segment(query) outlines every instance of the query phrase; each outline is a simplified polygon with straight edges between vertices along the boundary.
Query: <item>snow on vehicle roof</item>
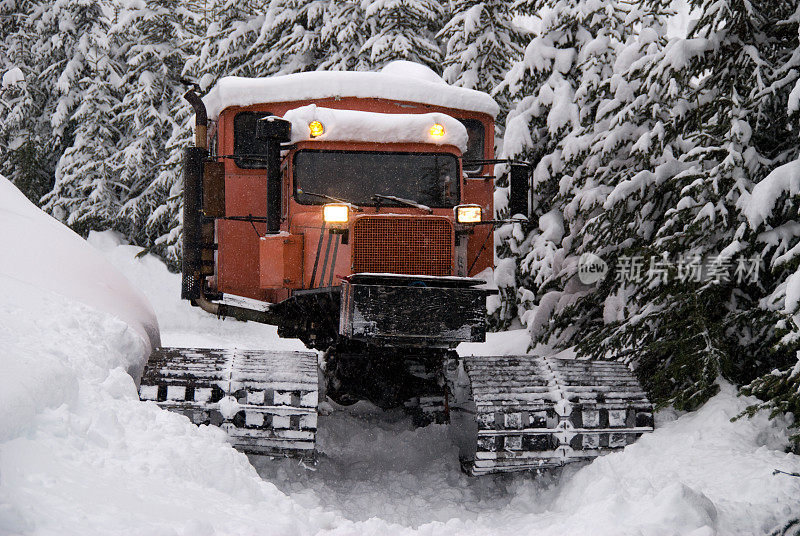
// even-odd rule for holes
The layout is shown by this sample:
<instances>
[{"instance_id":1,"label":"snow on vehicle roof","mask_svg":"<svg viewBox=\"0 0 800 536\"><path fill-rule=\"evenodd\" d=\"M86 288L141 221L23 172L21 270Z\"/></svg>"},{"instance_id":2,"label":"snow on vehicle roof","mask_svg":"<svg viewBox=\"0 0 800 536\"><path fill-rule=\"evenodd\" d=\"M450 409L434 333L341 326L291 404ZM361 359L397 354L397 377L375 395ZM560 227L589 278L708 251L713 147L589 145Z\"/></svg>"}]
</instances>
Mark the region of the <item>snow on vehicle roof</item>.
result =
<instances>
[{"instance_id":1,"label":"snow on vehicle roof","mask_svg":"<svg viewBox=\"0 0 800 536\"><path fill-rule=\"evenodd\" d=\"M203 99L210 119L215 120L224 108L274 102L287 102L337 97L378 98L439 106L455 109L486 113L495 117L499 111L497 103L487 94L479 91L449 85L435 73L425 66L406 61L395 61L387 65L379 72L329 71L307 72L262 78L223 77Z\"/></svg>"},{"instance_id":2,"label":"snow on vehicle roof","mask_svg":"<svg viewBox=\"0 0 800 536\"><path fill-rule=\"evenodd\" d=\"M409 114L389 114L349 110L329 109L312 104L292 109L285 113L284 118L292 123L291 142L314 140L327 141L354 141L392 143L432 143L440 145L454 145L464 152L467 147L468 134L464 125L457 120L443 113ZM308 124L318 120L324 127L324 133L312 138ZM432 136L431 129L436 124L443 126L445 131L439 136Z\"/></svg>"}]
</instances>

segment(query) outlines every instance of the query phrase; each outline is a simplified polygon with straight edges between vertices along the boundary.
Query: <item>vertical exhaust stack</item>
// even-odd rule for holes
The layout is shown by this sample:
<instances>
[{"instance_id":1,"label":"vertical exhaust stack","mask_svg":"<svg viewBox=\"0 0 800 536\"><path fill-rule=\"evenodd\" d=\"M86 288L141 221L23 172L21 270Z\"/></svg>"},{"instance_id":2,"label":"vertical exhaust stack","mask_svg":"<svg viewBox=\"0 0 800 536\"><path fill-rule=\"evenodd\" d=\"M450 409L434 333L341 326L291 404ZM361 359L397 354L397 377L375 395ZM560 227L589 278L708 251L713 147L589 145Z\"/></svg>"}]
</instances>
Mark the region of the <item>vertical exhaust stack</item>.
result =
<instances>
[{"instance_id":1,"label":"vertical exhaust stack","mask_svg":"<svg viewBox=\"0 0 800 536\"><path fill-rule=\"evenodd\" d=\"M196 118L195 139L195 147L189 147L184 150L184 193L182 247L182 283L181 298L189 300L197 300L203 297L201 270L202 266L202 215L204 162L208 157L207 126L207 112L203 101L193 90L189 90L183 96L194 108Z\"/></svg>"},{"instance_id":2,"label":"vertical exhaust stack","mask_svg":"<svg viewBox=\"0 0 800 536\"><path fill-rule=\"evenodd\" d=\"M195 113L195 147L208 150L207 133L207 127L208 121L206 108L200 96L196 94L193 88L184 94L184 99L192 105Z\"/></svg>"}]
</instances>

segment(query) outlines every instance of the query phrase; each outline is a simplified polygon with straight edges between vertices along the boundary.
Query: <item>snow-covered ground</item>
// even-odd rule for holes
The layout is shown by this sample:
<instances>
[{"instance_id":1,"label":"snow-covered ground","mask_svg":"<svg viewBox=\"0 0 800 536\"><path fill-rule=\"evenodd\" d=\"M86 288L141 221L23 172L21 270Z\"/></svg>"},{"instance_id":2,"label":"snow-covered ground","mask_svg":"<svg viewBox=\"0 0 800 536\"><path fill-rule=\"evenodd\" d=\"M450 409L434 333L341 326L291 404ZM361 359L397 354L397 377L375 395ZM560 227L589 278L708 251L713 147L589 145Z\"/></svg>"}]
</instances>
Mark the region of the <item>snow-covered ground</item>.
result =
<instances>
[{"instance_id":1,"label":"snow-covered ground","mask_svg":"<svg viewBox=\"0 0 800 536\"><path fill-rule=\"evenodd\" d=\"M800 471L800 457L782 452L787 443L786 423L759 415L749 420L729 421L749 403L728 386L698 412L679 416L670 410L658 413L657 431L618 453L544 477L522 475L469 478L459 472L456 449L443 424L417 429L400 413L385 413L363 403L320 418L319 446L323 455L313 472L290 460L249 459L229 447L218 429L193 426L184 418L138 400L132 377L148 346L141 330L119 319L126 314L103 307L103 302L81 303L80 294L23 281L4 267L16 258L9 255L0 265L0 280L5 298L0 316L0 534L142 534L155 535L426 534L508 534L709 535L764 534L800 511L800 478L772 474L773 470ZM179 279L153 257L136 258L139 248L121 245L113 233L92 234L89 243L149 298L159 322L163 345L302 349L298 341L277 339L275 328L214 318L179 301ZM458 351L489 353L524 352L528 341L523 331L491 334L486 344L463 345ZM39 248L42 263L50 262L45 244L17 239L16 248ZM9 206L0 206L0 221L4 226L17 218ZM94 272L82 284L96 284L102 277ZM110 286L109 296L120 295Z\"/></svg>"}]
</instances>

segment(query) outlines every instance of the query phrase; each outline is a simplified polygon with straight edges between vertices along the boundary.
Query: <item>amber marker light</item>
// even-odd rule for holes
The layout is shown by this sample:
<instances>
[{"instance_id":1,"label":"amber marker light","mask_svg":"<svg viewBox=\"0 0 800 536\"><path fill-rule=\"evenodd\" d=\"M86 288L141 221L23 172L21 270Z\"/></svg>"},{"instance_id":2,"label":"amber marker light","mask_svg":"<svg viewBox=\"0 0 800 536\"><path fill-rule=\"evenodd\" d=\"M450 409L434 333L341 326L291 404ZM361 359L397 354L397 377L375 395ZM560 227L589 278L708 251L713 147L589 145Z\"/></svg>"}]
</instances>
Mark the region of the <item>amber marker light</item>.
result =
<instances>
[{"instance_id":1,"label":"amber marker light","mask_svg":"<svg viewBox=\"0 0 800 536\"><path fill-rule=\"evenodd\" d=\"M348 212L348 206L345 204L327 204L323 206L323 218L325 223L334 224L343 224L348 222L349 215Z\"/></svg>"},{"instance_id":2,"label":"amber marker light","mask_svg":"<svg viewBox=\"0 0 800 536\"><path fill-rule=\"evenodd\" d=\"M440 124L435 124L433 125L432 125L429 132L431 137L436 138L440 138L444 136L445 135L445 131L444 127Z\"/></svg>"},{"instance_id":3,"label":"amber marker light","mask_svg":"<svg viewBox=\"0 0 800 536\"><path fill-rule=\"evenodd\" d=\"M457 223L479 223L481 220L482 214L480 205L460 205L455 208Z\"/></svg>"},{"instance_id":4,"label":"amber marker light","mask_svg":"<svg viewBox=\"0 0 800 536\"><path fill-rule=\"evenodd\" d=\"M309 123L310 136L313 138L320 136L325 132L324 125L319 121L315 120Z\"/></svg>"}]
</instances>

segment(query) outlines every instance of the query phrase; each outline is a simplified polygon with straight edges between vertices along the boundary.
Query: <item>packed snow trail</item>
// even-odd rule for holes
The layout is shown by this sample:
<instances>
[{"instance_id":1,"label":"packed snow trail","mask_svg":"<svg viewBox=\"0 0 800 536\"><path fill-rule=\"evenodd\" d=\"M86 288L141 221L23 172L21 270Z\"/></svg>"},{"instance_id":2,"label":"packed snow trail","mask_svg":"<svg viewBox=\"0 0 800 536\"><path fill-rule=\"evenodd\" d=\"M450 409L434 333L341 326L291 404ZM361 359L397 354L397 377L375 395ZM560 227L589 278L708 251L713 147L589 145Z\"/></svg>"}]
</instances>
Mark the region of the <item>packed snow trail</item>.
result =
<instances>
[{"instance_id":1,"label":"packed snow trail","mask_svg":"<svg viewBox=\"0 0 800 536\"><path fill-rule=\"evenodd\" d=\"M192 426L187 419L138 400L134 382L125 370L135 373L148 348L141 330L119 318L147 318L123 311L117 316L103 307L103 300L89 305L36 282L24 282L0 269L0 281L8 301L0 311L0 356L4 373L0 401L0 535L32 534L265 535L447 534L470 535L506 534L709 535L763 534L800 512L800 479L772 474L773 469L800 472L800 457L781 452L787 443L786 423L759 415L751 420L729 421L749 403L728 386L700 411L678 417L668 411L659 414L656 431L625 450L544 478L521 475L468 478L459 472L456 451L444 425L415 429L401 413L383 413L365 404L335 410L320 420L320 462L312 472L289 460L251 459L231 449L218 429ZM278 339L274 327L216 319L179 301L179 279L151 255L136 259L139 248L122 245L112 233L93 234L89 242L150 299L160 324L163 344L192 346L303 349L299 341ZM488 344L462 346L462 352L516 353L525 349L527 335L522 331L491 335ZM16 239L15 248L38 248L47 263L47 244ZM96 284L97 272L74 280L75 287ZM15 218L7 209L0 217Z\"/></svg>"},{"instance_id":2,"label":"packed snow trail","mask_svg":"<svg viewBox=\"0 0 800 536\"><path fill-rule=\"evenodd\" d=\"M284 492L308 505L334 509L349 519L362 522L373 517L415 528L430 522L445 522L451 519L477 520L493 512L503 512L523 495L536 500L525 500L528 511L541 509L542 505L552 502L554 477L545 477L536 481L528 475L496 475L485 478L471 478L460 472L457 449L449 436L447 425L433 425L415 430L410 420L399 411L386 413L365 402L346 408L339 408L330 415L321 417L317 444L321 454L316 470L310 471L289 460L277 461L254 457L250 458L261 476L274 483Z\"/></svg>"}]
</instances>

